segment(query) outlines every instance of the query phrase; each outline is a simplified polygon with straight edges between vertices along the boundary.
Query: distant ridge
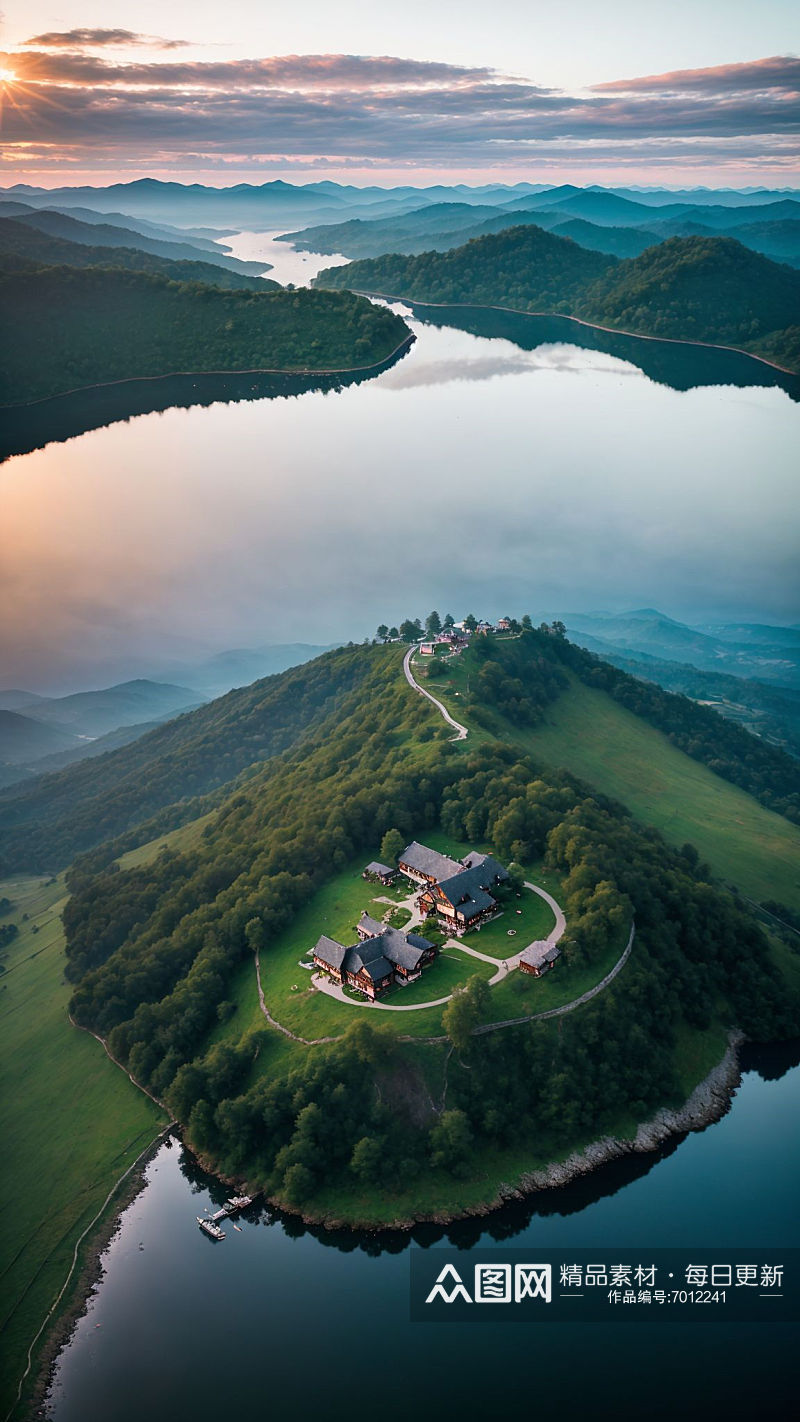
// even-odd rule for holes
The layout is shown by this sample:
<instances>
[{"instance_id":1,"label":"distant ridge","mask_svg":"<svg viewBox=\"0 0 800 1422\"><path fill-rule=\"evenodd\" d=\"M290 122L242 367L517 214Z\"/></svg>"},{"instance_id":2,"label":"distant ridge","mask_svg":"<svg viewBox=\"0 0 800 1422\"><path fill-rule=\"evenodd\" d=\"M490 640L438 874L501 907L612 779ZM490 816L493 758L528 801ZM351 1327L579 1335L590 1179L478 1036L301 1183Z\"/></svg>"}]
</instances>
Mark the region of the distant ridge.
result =
<instances>
[{"instance_id":1,"label":"distant ridge","mask_svg":"<svg viewBox=\"0 0 800 1422\"><path fill-rule=\"evenodd\" d=\"M589 250L535 226L522 226L471 241L446 253L430 252L414 257L388 255L322 271L313 284L440 304L503 306L517 311L569 315L613 330L661 338L727 346L760 356L786 370L800 373L800 273L724 237L673 237L635 258L622 260Z\"/></svg>"}]
</instances>

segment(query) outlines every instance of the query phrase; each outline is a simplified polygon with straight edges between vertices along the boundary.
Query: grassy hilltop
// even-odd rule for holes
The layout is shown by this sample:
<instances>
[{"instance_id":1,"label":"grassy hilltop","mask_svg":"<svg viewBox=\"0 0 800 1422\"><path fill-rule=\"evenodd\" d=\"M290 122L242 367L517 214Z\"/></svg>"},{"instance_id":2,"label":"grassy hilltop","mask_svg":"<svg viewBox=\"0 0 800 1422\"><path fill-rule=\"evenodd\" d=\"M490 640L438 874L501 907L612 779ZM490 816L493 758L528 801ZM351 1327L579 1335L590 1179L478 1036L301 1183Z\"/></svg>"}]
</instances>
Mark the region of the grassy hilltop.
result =
<instances>
[{"instance_id":1,"label":"grassy hilltop","mask_svg":"<svg viewBox=\"0 0 800 1422\"><path fill-rule=\"evenodd\" d=\"M747 248L732 238L705 236L672 237L635 257L623 260L578 246L574 241L534 226L522 226L478 238L446 252L429 251L416 256L388 255L325 270L315 279L315 286L391 295L421 302L507 306L523 312L563 314L637 334L729 345L768 358L794 371L800 371L800 273Z\"/></svg>"}]
</instances>

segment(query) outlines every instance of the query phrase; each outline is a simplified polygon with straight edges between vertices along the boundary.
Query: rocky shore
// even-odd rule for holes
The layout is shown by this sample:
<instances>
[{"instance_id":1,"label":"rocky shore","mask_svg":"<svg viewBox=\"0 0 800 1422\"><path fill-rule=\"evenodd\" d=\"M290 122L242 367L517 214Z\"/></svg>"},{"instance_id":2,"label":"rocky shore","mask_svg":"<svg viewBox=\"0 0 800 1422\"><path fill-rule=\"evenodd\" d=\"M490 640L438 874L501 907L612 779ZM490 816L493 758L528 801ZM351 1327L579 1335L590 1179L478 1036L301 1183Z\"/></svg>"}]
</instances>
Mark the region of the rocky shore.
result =
<instances>
[{"instance_id":1,"label":"rocky shore","mask_svg":"<svg viewBox=\"0 0 800 1422\"><path fill-rule=\"evenodd\" d=\"M325 1217L308 1210L299 1211L305 1224L330 1229L355 1229L379 1233L383 1230L408 1230L420 1223L450 1224L459 1219L487 1215L515 1200L519 1201L538 1191L557 1189L622 1157L656 1151L669 1139L704 1129L726 1115L741 1080L739 1049L745 1039L743 1032L734 1029L729 1035L728 1046L722 1059L694 1089L682 1107L660 1109L652 1119L639 1125L632 1138L603 1137L563 1160L523 1174L516 1183L501 1183L493 1200L478 1206L419 1215L414 1218L398 1218L378 1228L371 1221ZM280 1199L272 1199L270 1203L290 1213L299 1213Z\"/></svg>"},{"instance_id":2,"label":"rocky shore","mask_svg":"<svg viewBox=\"0 0 800 1422\"><path fill-rule=\"evenodd\" d=\"M583 1150L572 1154L563 1161L523 1175L517 1187L503 1192L502 1199L518 1198L539 1190L556 1188L590 1172L611 1161L628 1155L655 1151L670 1138L702 1129L722 1118L729 1110L733 1096L740 1083L739 1048L744 1039L743 1034L733 1031L729 1036L729 1045L722 1059L694 1089L684 1105L675 1109L661 1108L650 1121L640 1124L633 1138L623 1139L606 1137L592 1143Z\"/></svg>"}]
</instances>

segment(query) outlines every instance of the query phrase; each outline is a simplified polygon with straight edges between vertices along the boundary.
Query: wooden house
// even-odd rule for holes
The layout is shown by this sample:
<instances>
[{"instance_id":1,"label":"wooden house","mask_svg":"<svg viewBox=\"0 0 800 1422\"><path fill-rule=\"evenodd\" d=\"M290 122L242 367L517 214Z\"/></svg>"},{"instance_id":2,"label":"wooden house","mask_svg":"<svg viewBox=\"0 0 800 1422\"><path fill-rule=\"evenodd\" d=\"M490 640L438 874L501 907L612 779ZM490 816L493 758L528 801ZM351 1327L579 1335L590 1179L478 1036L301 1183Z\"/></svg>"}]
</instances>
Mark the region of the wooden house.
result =
<instances>
[{"instance_id":1,"label":"wooden house","mask_svg":"<svg viewBox=\"0 0 800 1422\"><path fill-rule=\"evenodd\" d=\"M549 945L546 940L532 943L520 956L519 963L519 971L538 977L551 970L560 955L560 949L554 945Z\"/></svg>"},{"instance_id":2,"label":"wooden house","mask_svg":"<svg viewBox=\"0 0 800 1422\"><path fill-rule=\"evenodd\" d=\"M435 914L441 926L456 936L460 936L497 914L498 903L487 890L482 887L480 880L483 876L479 868L471 869L461 868L459 872L438 883L427 886L417 900L419 908L426 915Z\"/></svg>"},{"instance_id":3,"label":"wooden house","mask_svg":"<svg viewBox=\"0 0 800 1422\"><path fill-rule=\"evenodd\" d=\"M315 966L340 984L346 984L360 990L371 1000L375 1000L395 982L404 983L414 981L435 957L435 947L430 941L414 933L406 934L363 914L358 926L359 942L347 948L324 935L318 941L312 954Z\"/></svg>"}]
</instances>

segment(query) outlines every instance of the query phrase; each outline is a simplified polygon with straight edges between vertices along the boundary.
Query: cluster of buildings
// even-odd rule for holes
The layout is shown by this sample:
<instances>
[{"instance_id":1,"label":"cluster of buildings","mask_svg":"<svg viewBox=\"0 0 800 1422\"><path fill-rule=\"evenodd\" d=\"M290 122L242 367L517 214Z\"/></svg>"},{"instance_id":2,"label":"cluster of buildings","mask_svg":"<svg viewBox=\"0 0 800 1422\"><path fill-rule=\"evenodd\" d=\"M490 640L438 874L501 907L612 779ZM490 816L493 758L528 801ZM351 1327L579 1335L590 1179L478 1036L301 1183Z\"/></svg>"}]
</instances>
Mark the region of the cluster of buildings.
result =
<instances>
[{"instance_id":1,"label":"cluster of buildings","mask_svg":"<svg viewBox=\"0 0 800 1422\"><path fill-rule=\"evenodd\" d=\"M500 913L500 906L492 891L511 879L508 870L492 856L473 852L460 862L415 841L404 849L395 868L373 860L364 870L363 878L389 886L401 875L420 890L415 903L424 917L435 916L439 926L451 936L459 937ZM364 913L356 926L357 942L347 946L323 934L313 949L313 964L337 983L358 989L373 1001L395 983L406 984L415 981L436 956L436 946L420 934L394 929Z\"/></svg>"},{"instance_id":2,"label":"cluster of buildings","mask_svg":"<svg viewBox=\"0 0 800 1422\"><path fill-rule=\"evenodd\" d=\"M394 983L408 984L416 980L435 957L435 947L430 941L414 933L406 933L386 925L364 913L356 927L358 942L351 946L345 946L322 934L313 951L314 966L324 972L335 982L361 990L371 1001L381 995Z\"/></svg>"},{"instance_id":3,"label":"cluster of buildings","mask_svg":"<svg viewBox=\"0 0 800 1422\"><path fill-rule=\"evenodd\" d=\"M468 628L463 621L456 623L451 627L446 627L439 633L421 642L419 650L422 656L435 655L437 646L446 646L452 651L459 651L468 645L471 636L510 631L511 625L509 618L502 618L495 625L484 620L478 621L474 629Z\"/></svg>"}]
</instances>

